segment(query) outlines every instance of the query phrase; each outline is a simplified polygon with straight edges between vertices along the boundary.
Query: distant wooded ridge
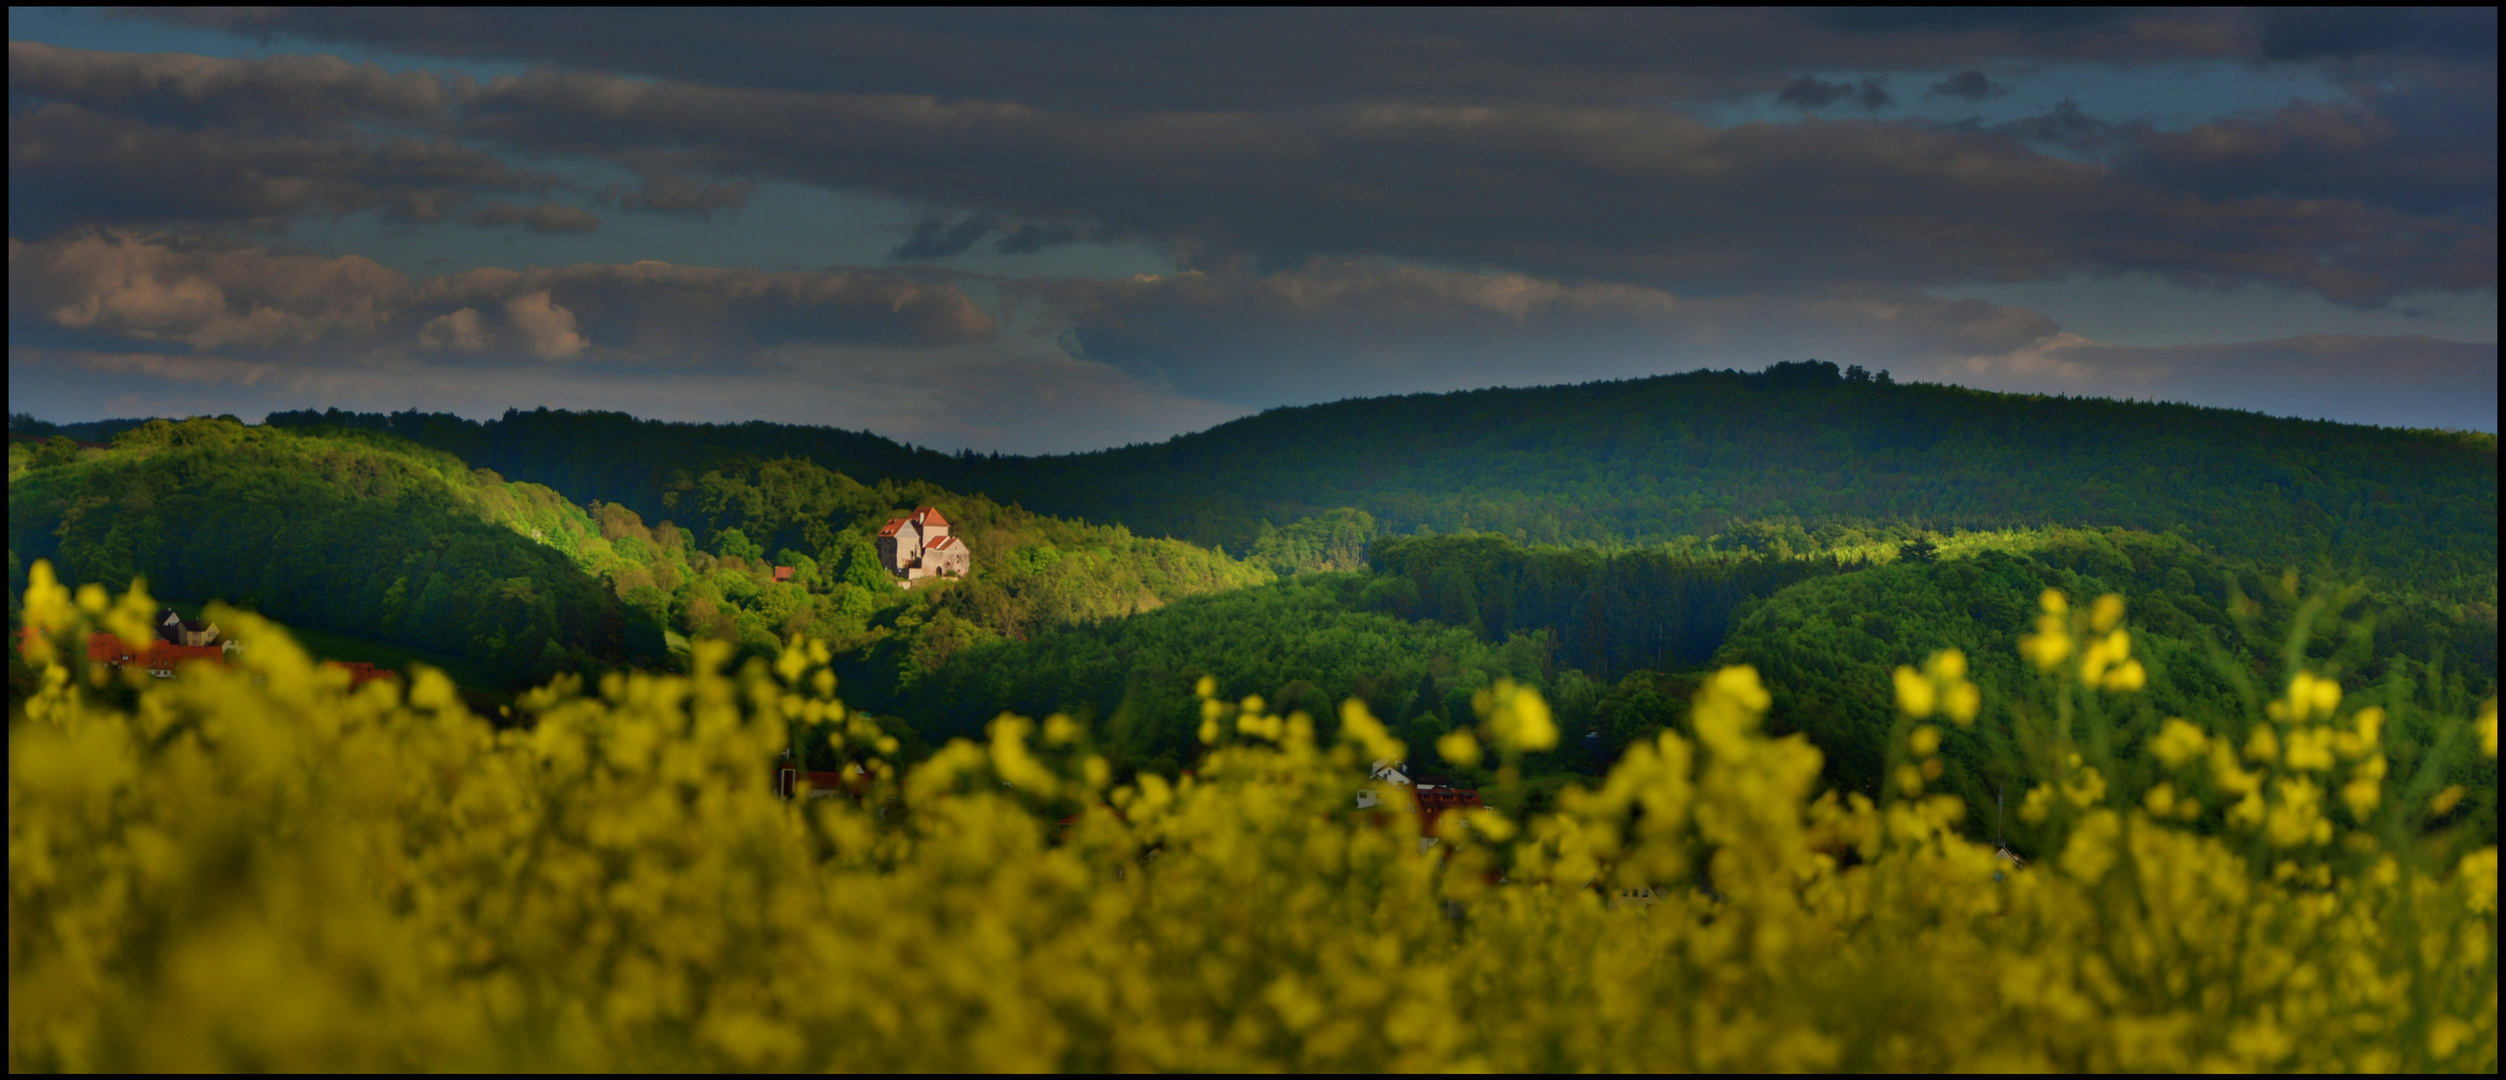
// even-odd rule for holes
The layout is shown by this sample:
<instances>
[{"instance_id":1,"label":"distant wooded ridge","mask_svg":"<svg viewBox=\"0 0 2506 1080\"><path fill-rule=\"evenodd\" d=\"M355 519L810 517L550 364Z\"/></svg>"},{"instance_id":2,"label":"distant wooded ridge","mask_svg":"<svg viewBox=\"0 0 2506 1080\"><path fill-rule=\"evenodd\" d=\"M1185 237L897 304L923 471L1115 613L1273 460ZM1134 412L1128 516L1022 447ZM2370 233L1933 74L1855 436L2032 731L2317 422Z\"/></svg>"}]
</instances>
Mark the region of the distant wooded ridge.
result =
<instances>
[{"instance_id":1,"label":"distant wooded ridge","mask_svg":"<svg viewBox=\"0 0 2506 1080\"><path fill-rule=\"evenodd\" d=\"M1832 364L1810 361L1755 373L1705 372L1618 382L1364 399L1277 409L1161 443L1052 457L949 455L858 431L764 423L698 424L641 420L621 413L518 409L485 423L441 413L273 413L273 426L331 424L384 430L585 501L619 502L651 518L668 514L667 496L715 462L800 457L865 480L926 481L1048 513L1245 552L1273 527L1346 507L1367 511L1383 534L1496 533L1524 543L1634 545L1725 533L1741 522L1778 523L1806 530L1897 527L1905 531L2106 524L2181 535L2217 550L2268 561L2319 565L2464 597L2494 593L2497 541L2496 436L2295 420L2200 406L1990 392L1845 378Z\"/></svg>"}]
</instances>

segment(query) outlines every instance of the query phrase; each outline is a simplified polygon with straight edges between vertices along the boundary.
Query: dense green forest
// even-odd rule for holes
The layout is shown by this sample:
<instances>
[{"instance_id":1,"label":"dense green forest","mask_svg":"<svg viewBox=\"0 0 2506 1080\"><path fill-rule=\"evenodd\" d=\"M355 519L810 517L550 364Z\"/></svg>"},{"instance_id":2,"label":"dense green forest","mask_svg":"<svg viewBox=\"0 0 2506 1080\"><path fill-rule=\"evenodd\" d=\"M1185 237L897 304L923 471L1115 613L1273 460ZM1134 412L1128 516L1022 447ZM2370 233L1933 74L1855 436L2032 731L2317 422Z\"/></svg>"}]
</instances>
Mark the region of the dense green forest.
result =
<instances>
[{"instance_id":1,"label":"dense green forest","mask_svg":"<svg viewBox=\"0 0 2506 1080\"><path fill-rule=\"evenodd\" d=\"M1940 787L1982 807L2021 760L2004 706L2027 699L2035 676L2022 671L2016 642L2046 588L2088 598L2115 591L2129 597L2135 654L2148 664L2150 684L2116 720L2115 739L2134 745L2167 716L2237 714L2274 693L2290 632L2309 619L2306 660L2396 717L2396 767L2415 768L2432 716L2460 714L2497 690L2494 616L2478 607L2356 592L2310 610L2282 579L2206 553L2179 537L2117 530L2052 530L1949 545L1939 559L1852 568L1827 557L1686 559L1660 549L1601 556L1587 550L1521 547L1499 537L1444 537L1383 543L1376 573L1322 573L1178 603L1154 614L971 647L891 693L852 680L854 703L904 718L924 740L971 736L1002 709L1036 715L1064 709L1105 721L1106 751L1119 768L1171 772L1193 761L1200 715L1192 681L1211 673L1225 698L1260 693L1273 709L1308 711L1329 731L1337 701L1359 697L1431 766L1489 782L1494 776L1436 760L1435 738L1470 721L1470 697L1502 677L1537 686L1555 706L1567 743L1526 763L1529 771L1591 770L1664 728L1681 728L1700 673L1728 663L1757 665L1776 696L1770 726L1805 733L1824 751L1829 786L1873 793L1885 764L1893 670L1945 647L1962 649L1995 708L1984 723L1945 736ZM1616 670L1585 665L1573 635L1592 610L1641 613L1624 637L1648 626L1675 643L1689 626L1717 626L1706 653ZM2473 791L2494 791L2493 764L2458 756L2449 765ZM1436 600L1420 602L1418 578L1438 583ZM1556 604L1561 579L1573 582L1573 601Z\"/></svg>"},{"instance_id":2,"label":"dense green forest","mask_svg":"<svg viewBox=\"0 0 2506 1080\"><path fill-rule=\"evenodd\" d=\"M672 496L721 461L802 459L861 480L925 481L963 490L961 457L903 445L872 433L754 421L733 426L642 420L620 413L541 410L509 410L502 419L482 422L449 414L344 412L336 409L271 413L266 422L272 427L340 427L385 432L509 475L531 477L583 502L622 504L650 521L669 517Z\"/></svg>"},{"instance_id":3,"label":"dense green forest","mask_svg":"<svg viewBox=\"0 0 2506 1080\"><path fill-rule=\"evenodd\" d=\"M50 556L76 581L143 573L161 594L238 599L279 617L489 660L509 675L670 661L664 638L715 637L763 658L802 632L832 645L846 698L923 747L979 731L999 710L1096 716L1118 769L1174 772L1198 753L1198 678L1330 721L1336 701L1362 698L1433 768L1435 739L1469 716L1471 695L1504 677L1541 687L1569 734L1532 771L1592 770L1660 728L1681 726L1699 674L1723 663L1756 665L1776 695L1770 725L1813 737L1835 789L1873 791L1886 769L1891 671L1945 647L1961 648L1995 701L2027 699L2015 636L2043 591L2124 595L2151 684L2111 735L2130 743L2168 715L2246 715L2289 662L2281 643L2304 627L2312 661L2392 712L2403 735L2496 691L2495 437L2315 424L2215 409L1980 393L1849 378L1817 363L1586 386L1428 395L1279 410L1162 444L1043 459L937 454L864 433L768 424L690 425L537 409L484 423L436 414L281 413L260 429L226 420L13 428L12 463L12 570ZM876 527L919 506L938 506L974 554L971 576L900 588L874 555ZM1991 722L1946 736L1940 787L1981 806L2026 750ZM2308 607L2284 571L2315 587L2354 586Z\"/></svg>"},{"instance_id":4,"label":"dense green forest","mask_svg":"<svg viewBox=\"0 0 2506 1080\"><path fill-rule=\"evenodd\" d=\"M1185 543L1043 517L917 482L866 485L806 461L730 459L676 478L659 502L689 523L652 522L619 503L576 505L541 485L513 482L392 435L357 428L253 427L219 419L152 423L123 431L109 449L80 449L64 441L11 447L11 550L14 569L46 557L72 582L147 579L162 596L225 599L295 624L410 644L481 661L507 681L539 679L554 671L664 663L665 630L733 641L749 654L772 656L792 633L807 633L847 651L850 671L877 671L877 682L909 681L967 645L1148 611L1183 596L1268 582L1270 571ZM871 541L880 523L920 506L938 506L976 556L970 577L902 589L878 561Z\"/></svg>"},{"instance_id":5,"label":"dense green forest","mask_svg":"<svg viewBox=\"0 0 2506 1080\"><path fill-rule=\"evenodd\" d=\"M583 510L544 486L506 482L446 454L367 432L309 435L212 419L148 423L117 434L109 450L77 450L57 441L33 451L11 446L9 526L13 597L24 584L15 577L36 559L51 559L66 580L126 586L136 577L167 598L227 600L299 625L412 644L478 661L507 680L526 681L564 670L627 662L638 642L657 653L658 627L636 635L624 606L577 564L591 525Z\"/></svg>"},{"instance_id":6,"label":"dense green forest","mask_svg":"<svg viewBox=\"0 0 2506 1080\"><path fill-rule=\"evenodd\" d=\"M611 572L623 597L691 633L709 633L766 656L790 633L807 632L846 653L848 672L872 672L875 682L911 681L969 645L1148 612L1182 597L1264 583L1271 572L1185 542L1138 537L1125 528L1061 521L919 482L863 484L809 461L731 459L675 480L659 501L701 537L701 544L667 521L668 542L654 543L636 512L616 502L594 506L602 531L629 564ZM905 591L878 562L873 540L881 523L921 506L937 507L972 553L972 572L963 580L927 580ZM772 564L796 567L795 580L778 586L766 574Z\"/></svg>"},{"instance_id":7,"label":"dense green forest","mask_svg":"<svg viewBox=\"0 0 2506 1080\"><path fill-rule=\"evenodd\" d=\"M1713 664L1749 663L1764 673L1775 700L1773 725L1805 733L1826 752L1827 781L1839 789L1875 792L1882 779L1891 673L1897 665L1920 663L1930 650L1953 645L1972 658L1972 678L1994 702L2024 700L2036 676L2022 668L2018 639L2044 589L2078 597L2116 593L2128 598L2133 651L2148 667L2149 683L2118 719L2117 739L2136 744L2168 716L2242 715L2275 693L2290 659L2283 647L2304 620L2307 662L2317 670L2335 672L2355 700L2382 704L2396 719L2395 766L2415 768L2432 714L2459 716L2496 691L2497 641L2493 609L2353 589L2308 611L2290 579L2206 554L2177 537L2115 530L2063 530L1962 558L1894 565L1804 581L1748 608L1712 659ZM1980 806L1993 802L1993 782L2020 760L2004 726L1989 722L1946 732L1941 753L1948 774L1938 786Z\"/></svg>"},{"instance_id":8,"label":"dense green forest","mask_svg":"<svg viewBox=\"0 0 2506 1080\"><path fill-rule=\"evenodd\" d=\"M513 412L487 423L430 414L279 414L272 424L323 422L379 427L585 499L624 502L650 517L690 463L727 455L804 456L859 478L921 479L1042 511L1245 552L1277 526L1354 507L1387 533L1480 531L1534 544L1635 545L1732 534L1737 523L1789 524L1829 547L1848 529L1887 540L1934 532L2051 525L2116 526L2182 535L2211 549L2279 564L2306 563L2470 600L2495 594L2497 449L2495 435L2372 428L2181 405L1996 393L1848 378L1820 361L1749 373L1707 372L1610 383L1369 399L1275 410L1158 444L1034 458L939 454L859 433L789 426L664 424L605 413Z\"/></svg>"}]
</instances>

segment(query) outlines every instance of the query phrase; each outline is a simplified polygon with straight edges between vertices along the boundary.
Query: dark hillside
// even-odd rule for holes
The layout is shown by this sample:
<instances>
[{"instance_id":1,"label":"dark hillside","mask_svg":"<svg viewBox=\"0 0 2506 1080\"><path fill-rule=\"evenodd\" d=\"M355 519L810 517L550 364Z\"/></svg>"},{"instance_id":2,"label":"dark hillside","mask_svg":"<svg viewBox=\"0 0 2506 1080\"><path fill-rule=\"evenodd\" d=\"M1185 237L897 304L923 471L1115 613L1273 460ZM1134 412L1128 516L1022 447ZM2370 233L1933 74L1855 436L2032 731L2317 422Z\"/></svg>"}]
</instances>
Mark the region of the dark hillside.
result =
<instances>
[{"instance_id":1,"label":"dark hillside","mask_svg":"<svg viewBox=\"0 0 2506 1080\"><path fill-rule=\"evenodd\" d=\"M871 433L753 421L741 424L693 424L639 419L622 413L510 409L500 420L480 422L449 414L307 411L271 413L268 426L291 428L327 426L381 431L457 455L472 464L556 488L578 503L604 502L622 505L651 521L673 516L665 499L672 490L689 486L709 468L731 460L807 459L826 469L869 481L918 479L952 486L965 471L960 459L926 449L915 449Z\"/></svg>"},{"instance_id":2,"label":"dark hillside","mask_svg":"<svg viewBox=\"0 0 2506 1080\"><path fill-rule=\"evenodd\" d=\"M1629 544L1722 533L1739 521L1782 520L1813 529L1841 523L1977 529L2046 525L2110 525L2179 534L2220 550L2272 561L2330 561L2461 594L2493 590L2498 546L2496 437L2361 427L2188 406L2013 395L1841 380L1825 365L1783 365L1766 374L1699 373L1625 382L1361 400L1273 411L1161 444L1070 456L967 463L978 476L961 482L1040 509L1238 548L1270 521L1286 522L1346 505L1370 512L1388 532L1481 530L1528 542Z\"/></svg>"},{"instance_id":3,"label":"dark hillside","mask_svg":"<svg viewBox=\"0 0 2506 1080\"><path fill-rule=\"evenodd\" d=\"M2138 744L2167 716L2246 716L2283 689L2286 642L2303 607L2284 581L2221 561L2177 537L2113 531L2062 531L2034 549L1922 564L1904 563L1802 581L1743 611L1710 665L1749 664L1763 673L1774 700L1769 722L1777 731L1805 733L1825 753L1826 781L1839 789L1876 793L1883 775L1893 702L1891 672L1944 648L1961 648L1988 703L1986 718L1971 729L1947 728L1942 753L1948 772L1935 789L1960 794L1970 806L1991 805L1993 776L2011 777L2021 748L2010 738L2007 709L2030 695L2037 677L2020 660L2019 640L2036 616L2038 596L2053 587L2080 601L2112 591L2125 597L2133 654L2147 663L2150 681L2144 692L2116 697L2118 751ZM2431 745L2436 717L2460 717L2497 691L2496 614L2489 604L2440 605L2421 598L2360 593L2316 610L2307 634L2306 667L2339 681L2351 702L2381 704L2396 720L2388 745L2396 768L2408 775ZM2475 770L2455 778L2478 786L2476 759L2456 757L2448 767ZM2494 763L2486 764L2484 791L2494 791Z\"/></svg>"},{"instance_id":4,"label":"dark hillside","mask_svg":"<svg viewBox=\"0 0 2506 1080\"><path fill-rule=\"evenodd\" d=\"M115 436L114 448L16 474L10 485L9 548L19 567L49 558L66 581L121 589L143 577L159 595L227 601L295 624L468 657L509 682L542 679L558 671L623 663L627 658L627 614L614 596L568 557L586 533L587 517L548 489L481 475L447 454L367 433L298 434L221 420L150 423Z\"/></svg>"},{"instance_id":5,"label":"dark hillside","mask_svg":"<svg viewBox=\"0 0 2506 1080\"><path fill-rule=\"evenodd\" d=\"M1817 533L1851 527L1887 532L2076 525L2172 532L2217 550L2277 564L2314 563L2470 600L2494 595L2498 539L2496 437L2280 419L2225 409L1983 392L1845 378L1816 361L1756 373L1704 372L1612 383L1368 399L1275 410L1165 442L1076 455L990 458L915 450L869 434L776 425L669 425L616 415L517 410L488 423L412 413L273 415L272 424L331 422L381 427L512 475L552 485L578 501L618 501L657 518L664 494L716 458L801 456L866 480L914 478L1052 514L1247 552L1268 535L1265 528L1354 507L1387 533L1487 531L1525 543L1620 546L1729 533L1740 522L1782 522Z\"/></svg>"}]
</instances>

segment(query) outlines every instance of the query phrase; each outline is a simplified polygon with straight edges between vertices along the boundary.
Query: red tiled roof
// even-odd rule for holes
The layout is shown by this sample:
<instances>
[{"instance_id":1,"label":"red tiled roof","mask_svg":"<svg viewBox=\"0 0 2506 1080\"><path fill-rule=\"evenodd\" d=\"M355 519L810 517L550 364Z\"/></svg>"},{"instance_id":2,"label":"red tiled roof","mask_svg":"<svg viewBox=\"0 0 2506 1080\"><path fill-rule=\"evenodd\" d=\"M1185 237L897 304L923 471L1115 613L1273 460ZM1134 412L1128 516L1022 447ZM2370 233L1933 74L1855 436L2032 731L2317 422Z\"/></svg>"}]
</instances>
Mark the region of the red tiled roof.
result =
<instances>
[{"instance_id":1,"label":"red tiled roof","mask_svg":"<svg viewBox=\"0 0 2506 1080\"><path fill-rule=\"evenodd\" d=\"M944 528L950 526L948 522L935 507L923 507L918 509L913 516L917 523L926 526L936 525Z\"/></svg>"},{"instance_id":2,"label":"red tiled roof","mask_svg":"<svg viewBox=\"0 0 2506 1080\"><path fill-rule=\"evenodd\" d=\"M148 640L137 650L111 632L93 632L88 635L86 646L88 663L118 665L140 662L156 670L169 670L177 663L200 661L224 663L227 656L222 646L186 646L155 639ZM31 648L34 633L31 628L21 628L21 652Z\"/></svg>"},{"instance_id":3,"label":"red tiled roof","mask_svg":"<svg viewBox=\"0 0 2506 1080\"><path fill-rule=\"evenodd\" d=\"M169 669L177 663L200 661L224 663L225 652L220 646L190 646L159 642L152 644L146 655L150 668ZM91 654L94 647L91 642Z\"/></svg>"},{"instance_id":4,"label":"red tiled roof","mask_svg":"<svg viewBox=\"0 0 2506 1080\"><path fill-rule=\"evenodd\" d=\"M933 551L942 551L959 545L959 539L954 536L945 536L937 539L927 546L926 550Z\"/></svg>"},{"instance_id":5,"label":"red tiled roof","mask_svg":"<svg viewBox=\"0 0 2506 1080\"><path fill-rule=\"evenodd\" d=\"M890 519L877 534L882 537L894 536L908 522L907 518Z\"/></svg>"},{"instance_id":6,"label":"red tiled roof","mask_svg":"<svg viewBox=\"0 0 2506 1080\"><path fill-rule=\"evenodd\" d=\"M1473 809L1483 806L1477 790L1446 788L1413 788L1411 790L1419 813L1422 835L1436 836L1437 821L1443 812Z\"/></svg>"},{"instance_id":7,"label":"red tiled roof","mask_svg":"<svg viewBox=\"0 0 2506 1080\"><path fill-rule=\"evenodd\" d=\"M792 580L796 568L789 566L775 566L774 571L774 580L779 583Z\"/></svg>"},{"instance_id":8,"label":"red tiled roof","mask_svg":"<svg viewBox=\"0 0 2506 1080\"><path fill-rule=\"evenodd\" d=\"M133 659L133 650L112 633L96 633L90 635L87 650L89 663L123 663ZM157 641L149 644L163 644Z\"/></svg>"}]
</instances>

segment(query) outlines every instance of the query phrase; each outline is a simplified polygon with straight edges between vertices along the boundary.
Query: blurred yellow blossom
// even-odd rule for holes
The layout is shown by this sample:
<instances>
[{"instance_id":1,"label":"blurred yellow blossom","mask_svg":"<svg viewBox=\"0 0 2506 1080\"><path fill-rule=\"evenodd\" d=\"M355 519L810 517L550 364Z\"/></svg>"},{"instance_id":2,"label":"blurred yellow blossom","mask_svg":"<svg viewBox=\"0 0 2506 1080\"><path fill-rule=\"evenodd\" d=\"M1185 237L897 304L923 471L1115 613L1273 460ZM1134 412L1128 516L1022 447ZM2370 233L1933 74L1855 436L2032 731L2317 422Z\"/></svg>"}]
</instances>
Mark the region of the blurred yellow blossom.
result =
<instances>
[{"instance_id":1,"label":"blurred yellow blossom","mask_svg":"<svg viewBox=\"0 0 2506 1080\"><path fill-rule=\"evenodd\" d=\"M2208 745L2207 737L2200 728L2180 718L2169 718L2162 726L2160 733L2150 744L2151 752L2170 768L2179 768L2204 754Z\"/></svg>"},{"instance_id":2,"label":"blurred yellow blossom","mask_svg":"<svg viewBox=\"0 0 2506 1080\"><path fill-rule=\"evenodd\" d=\"M2104 800L2107 789L2106 782L2098 769L2092 766L2078 768L2064 785L2063 794L2074 806L2085 809L2095 806Z\"/></svg>"},{"instance_id":3,"label":"blurred yellow blossom","mask_svg":"<svg viewBox=\"0 0 2506 1080\"><path fill-rule=\"evenodd\" d=\"M1941 730L1929 724L1916 727L1909 737L1909 745L1913 752L1920 756L1929 756L1937 752L1941 741Z\"/></svg>"},{"instance_id":4,"label":"blurred yellow blossom","mask_svg":"<svg viewBox=\"0 0 2506 1080\"><path fill-rule=\"evenodd\" d=\"M2323 772L2332 769L2335 763L2332 750L2334 733L2330 728L2317 726L2293 731L2287 741L2284 760L2287 767L2296 770Z\"/></svg>"},{"instance_id":5,"label":"blurred yellow blossom","mask_svg":"<svg viewBox=\"0 0 2506 1080\"><path fill-rule=\"evenodd\" d=\"M1548 705L1533 688L1500 678L1492 687L1478 692L1474 699L1475 710L1485 719L1486 730L1498 746L1511 753L1534 752L1551 749L1557 745L1559 734Z\"/></svg>"},{"instance_id":6,"label":"blurred yellow blossom","mask_svg":"<svg viewBox=\"0 0 2506 1080\"><path fill-rule=\"evenodd\" d=\"M471 715L440 673L351 693L265 622L220 609L216 619L256 642L236 666L95 694L40 644L114 622L139 592L82 603L38 560L22 608L40 681L10 733L10 1066L19 1071L1132 1071L2429 1070L2496 1071L2495 847L2437 862L2417 844L2385 848L2363 827L2331 845L2323 785L2337 774L2351 815L2394 823L2376 719L2325 727L2339 701L2291 692L2289 746L2246 761L2193 721L2169 720L2148 746L2176 775L2141 793L2133 770L2060 747L2017 815L2042 830L2007 859L1977 836L1959 799L1923 790L1944 732L1913 727L1903 800L1817 790L1824 759L1806 739L1761 731L1772 699L1752 668L1715 671L1692 700L1693 731L1642 738L1594 784L1563 787L1547 814L1465 808L1428 827L1408 799L1354 809L1370 762L1403 759L1404 745L1354 699L1326 741L1310 717L1198 683L1204 753L1180 781L1143 771L1120 785L1077 719L999 716L982 742L950 741L910 768L887 761L898 740L833 700L828 651L796 638L776 660L731 668L729 647L700 641L687 676L620 672L535 690L503 731ZM772 766L806 716L839 721L831 746L877 779L856 798L778 799ZM1555 746L1555 720L1536 692L1516 685L1477 701L1488 740L1510 754ZM2175 821L2201 809L2198 789L2279 850ZM1914 673L1951 717L1964 659L1944 652ZM1479 759L1479 739L1460 729L1438 743L1448 760Z\"/></svg>"},{"instance_id":7,"label":"blurred yellow blossom","mask_svg":"<svg viewBox=\"0 0 2506 1080\"><path fill-rule=\"evenodd\" d=\"M2468 790L2462 785L2448 785L2431 798L2430 804L2432 813L2440 817L2450 813L2460 802Z\"/></svg>"},{"instance_id":8,"label":"blurred yellow blossom","mask_svg":"<svg viewBox=\"0 0 2506 1080\"><path fill-rule=\"evenodd\" d=\"M1901 665L1895 669L1894 682L1898 709L1907 716L1918 719L1929 717L1935 708L1935 690L1933 684L1910 666Z\"/></svg>"},{"instance_id":9,"label":"blurred yellow blossom","mask_svg":"<svg viewBox=\"0 0 2506 1080\"><path fill-rule=\"evenodd\" d=\"M2120 622L2125 612L2124 600L2119 594L2109 593L2101 596L2095 603L2091 620L2091 628L2100 633L2105 633L2114 629Z\"/></svg>"},{"instance_id":10,"label":"blurred yellow blossom","mask_svg":"<svg viewBox=\"0 0 2506 1080\"><path fill-rule=\"evenodd\" d=\"M2273 728L2268 725L2256 724L2249 735L2244 753L2247 760L2265 764L2277 763L2280 759L2280 742Z\"/></svg>"},{"instance_id":11,"label":"blurred yellow blossom","mask_svg":"<svg viewBox=\"0 0 2506 1080\"><path fill-rule=\"evenodd\" d=\"M2122 832L2122 820L2113 810L2100 809L2087 814L2073 831L2060 857L2060 863L2064 871L2086 883L2096 884L2116 862L2118 842Z\"/></svg>"},{"instance_id":12,"label":"blurred yellow blossom","mask_svg":"<svg viewBox=\"0 0 2506 1080\"><path fill-rule=\"evenodd\" d=\"M1481 761L1481 749L1478 739L1467 729L1458 729L1439 738L1435 745L1438 752L1446 761L1463 768L1475 767Z\"/></svg>"}]
</instances>

